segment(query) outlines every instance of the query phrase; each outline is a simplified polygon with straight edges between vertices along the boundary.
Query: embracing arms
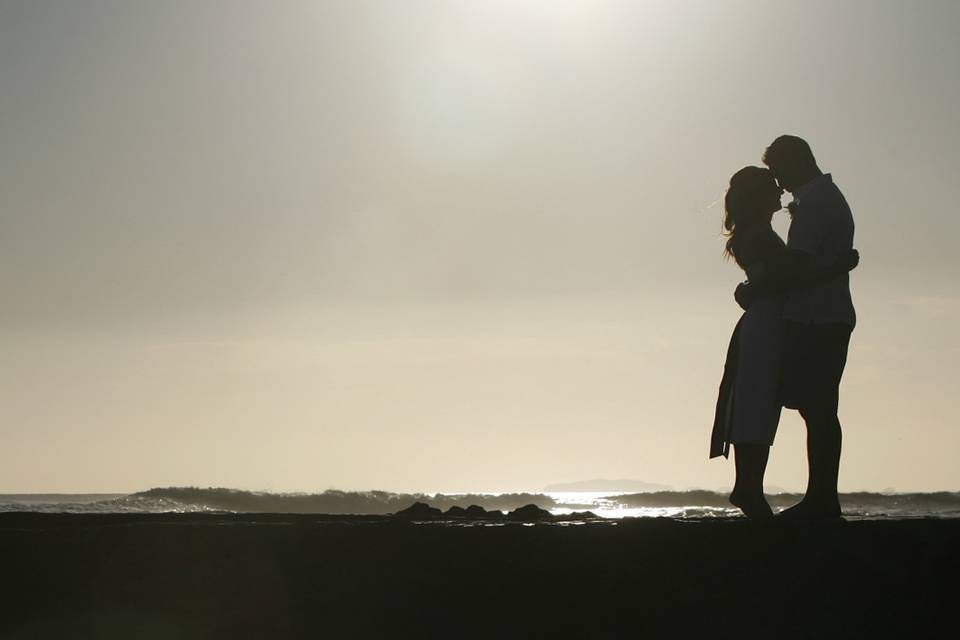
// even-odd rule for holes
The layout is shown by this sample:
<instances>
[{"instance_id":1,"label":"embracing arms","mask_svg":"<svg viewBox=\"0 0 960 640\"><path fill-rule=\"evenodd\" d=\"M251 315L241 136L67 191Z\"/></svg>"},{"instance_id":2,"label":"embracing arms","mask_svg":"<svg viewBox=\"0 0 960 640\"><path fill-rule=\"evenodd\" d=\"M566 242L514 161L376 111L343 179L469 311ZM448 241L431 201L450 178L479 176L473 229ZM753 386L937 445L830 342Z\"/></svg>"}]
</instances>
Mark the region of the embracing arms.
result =
<instances>
[{"instance_id":1,"label":"embracing arms","mask_svg":"<svg viewBox=\"0 0 960 640\"><path fill-rule=\"evenodd\" d=\"M856 268L859 262L859 252L855 249L851 249L844 253L833 263L826 266L815 265L809 254L803 251L788 249L784 255L784 259L759 278L740 284L735 291L734 296L738 304L745 310L757 299L767 295L801 289L828 282Z\"/></svg>"}]
</instances>

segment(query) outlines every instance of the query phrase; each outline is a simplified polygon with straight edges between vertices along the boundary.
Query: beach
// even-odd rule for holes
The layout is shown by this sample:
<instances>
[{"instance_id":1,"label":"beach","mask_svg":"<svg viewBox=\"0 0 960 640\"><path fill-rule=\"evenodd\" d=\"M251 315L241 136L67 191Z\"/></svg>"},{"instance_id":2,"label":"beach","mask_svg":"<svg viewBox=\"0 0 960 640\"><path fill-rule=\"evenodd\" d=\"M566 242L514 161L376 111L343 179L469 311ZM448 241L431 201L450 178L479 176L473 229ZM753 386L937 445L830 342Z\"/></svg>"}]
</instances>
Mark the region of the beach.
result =
<instances>
[{"instance_id":1,"label":"beach","mask_svg":"<svg viewBox=\"0 0 960 640\"><path fill-rule=\"evenodd\" d=\"M1 638L426 637L578 637L582 638L687 637L708 631L712 637L882 637L899 634L924 635L953 620L954 587L960 564L960 519L917 519L813 522L751 522L738 518L679 520L647 518L576 523L410 522L383 516L335 516L280 514L66 514L0 513L0 546L4 551L5 596L0 624Z\"/></svg>"}]
</instances>

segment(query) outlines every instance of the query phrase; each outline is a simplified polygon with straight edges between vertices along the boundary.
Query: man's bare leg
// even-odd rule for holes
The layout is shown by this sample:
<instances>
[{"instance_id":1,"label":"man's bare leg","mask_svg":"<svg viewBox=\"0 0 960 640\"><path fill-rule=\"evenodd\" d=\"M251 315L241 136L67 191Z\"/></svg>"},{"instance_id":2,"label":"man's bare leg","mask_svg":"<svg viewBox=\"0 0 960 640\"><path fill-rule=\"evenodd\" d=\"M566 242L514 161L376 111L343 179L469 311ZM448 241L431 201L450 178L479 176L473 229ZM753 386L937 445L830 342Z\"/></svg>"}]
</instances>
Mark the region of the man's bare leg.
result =
<instances>
[{"instance_id":1,"label":"man's bare leg","mask_svg":"<svg viewBox=\"0 0 960 640\"><path fill-rule=\"evenodd\" d=\"M778 517L790 519L827 518L839 517L841 513L838 492L838 480L842 443L842 429L836 413L814 410L808 411L800 410L807 427L808 483L806 494L801 502L783 511Z\"/></svg>"}]
</instances>

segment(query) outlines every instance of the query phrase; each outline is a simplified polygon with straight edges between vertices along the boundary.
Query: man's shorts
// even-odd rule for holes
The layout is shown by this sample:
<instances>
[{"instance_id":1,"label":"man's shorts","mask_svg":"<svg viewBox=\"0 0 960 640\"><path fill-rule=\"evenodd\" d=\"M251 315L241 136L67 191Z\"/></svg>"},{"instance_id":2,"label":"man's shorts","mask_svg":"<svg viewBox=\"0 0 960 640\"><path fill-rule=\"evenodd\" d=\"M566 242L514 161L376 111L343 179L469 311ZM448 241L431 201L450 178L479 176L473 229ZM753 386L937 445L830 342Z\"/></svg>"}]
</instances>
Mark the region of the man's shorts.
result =
<instances>
[{"instance_id":1,"label":"man's shorts","mask_svg":"<svg viewBox=\"0 0 960 640\"><path fill-rule=\"evenodd\" d=\"M836 415L839 401L839 386L845 366L852 327L843 323L811 324L786 321L780 375L780 401L783 406L792 409L821 411Z\"/></svg>"}]
</instances>

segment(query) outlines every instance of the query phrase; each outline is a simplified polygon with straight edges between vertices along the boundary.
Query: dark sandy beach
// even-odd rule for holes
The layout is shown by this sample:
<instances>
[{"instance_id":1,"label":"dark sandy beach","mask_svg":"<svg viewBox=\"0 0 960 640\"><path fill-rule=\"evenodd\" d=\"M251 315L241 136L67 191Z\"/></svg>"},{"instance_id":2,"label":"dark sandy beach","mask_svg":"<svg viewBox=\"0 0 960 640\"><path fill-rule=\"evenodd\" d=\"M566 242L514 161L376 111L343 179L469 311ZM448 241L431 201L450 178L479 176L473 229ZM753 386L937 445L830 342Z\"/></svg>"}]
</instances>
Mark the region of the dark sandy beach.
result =
<instances>
[{"instance_id":1,"label":"dark sandy beach","mask_svg":"<svg viewBox=\"0 0 960 640\"><path fill-rule=\"evenodd\" d=\"M952 629L960 563L960 520L917 520L804 523L754 523L741 520L683 521L651 519L569 525L508 523L499 526L402 523L378 516L158 514L58 515L3 513L0 517L4 591L0 638L150 638L537 637L627 638L642 637L757 637L778 638L927 636L943 623Z\"/></svg>"}]
</instances>

